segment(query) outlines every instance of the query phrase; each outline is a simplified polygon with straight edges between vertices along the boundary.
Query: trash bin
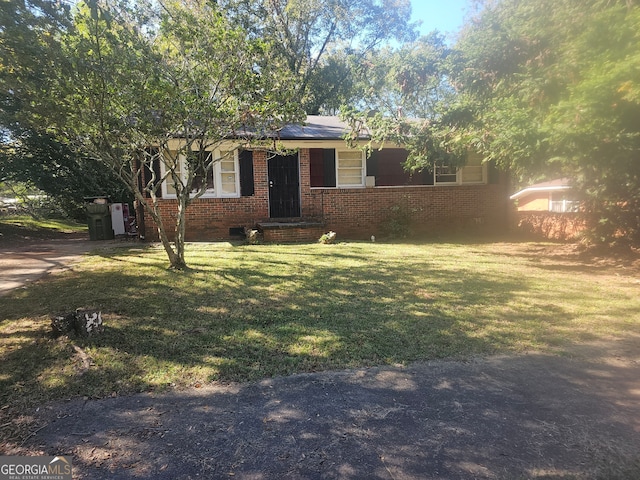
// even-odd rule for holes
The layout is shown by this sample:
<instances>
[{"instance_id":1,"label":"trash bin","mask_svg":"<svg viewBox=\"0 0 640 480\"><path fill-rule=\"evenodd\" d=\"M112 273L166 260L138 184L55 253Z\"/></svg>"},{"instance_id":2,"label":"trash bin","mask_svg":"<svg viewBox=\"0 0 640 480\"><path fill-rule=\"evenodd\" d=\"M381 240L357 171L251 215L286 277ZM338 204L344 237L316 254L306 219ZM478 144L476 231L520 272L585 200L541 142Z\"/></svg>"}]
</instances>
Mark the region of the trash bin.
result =
<instances>
[{"instance_id":1,"label":"trash bin","mask_svg":"<svg viewBox=\"0 0 640 480\"><path fill-rule=\"evenodd\" d=\"M91 203L86 204L90 240L94 241L114 239L114 235L109 206L106 199L98 198Z\"/></svg>"}]
</instances>

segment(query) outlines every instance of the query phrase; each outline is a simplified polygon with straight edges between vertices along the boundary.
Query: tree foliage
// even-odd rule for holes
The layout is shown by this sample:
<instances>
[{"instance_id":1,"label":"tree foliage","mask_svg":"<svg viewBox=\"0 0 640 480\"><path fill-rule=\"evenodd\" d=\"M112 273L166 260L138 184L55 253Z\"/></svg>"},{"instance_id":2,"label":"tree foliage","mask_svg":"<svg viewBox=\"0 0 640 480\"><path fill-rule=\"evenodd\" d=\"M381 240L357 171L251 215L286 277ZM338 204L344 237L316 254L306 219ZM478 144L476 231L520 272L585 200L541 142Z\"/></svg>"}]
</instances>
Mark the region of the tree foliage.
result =
<instances>
[{"instance_id":1,"label":"tree foliage","mask_svg":"<svg viewBox=\"0 0 640 480\"><path fill-rule=\"evenodd\" d=\"M636 1L573 0L525 2L504 0L487 3L481 13L465 30L458 46L463 55L465 67L456 78L462 91L473 99L477 122L473 131L476 143L486 155L523 176L562 174L572 179L583 196L586 211L591 213L592 231L596 240L625 240L640 244L640 93L640 7Z\"/></svg>"},{"instance_id":2,"label":"tree foliage","mask_svg":"<svg viewBox=\"0 0 640 480\"><path fill-rule=\"evenodd\" d=\"M11 134L12 140L3 143L0 147L0 182L9 182L34 187L47 195L64 214L78 220L85 220L84 198L100 195L108 196L115 201L128 201L132 195L113 173L95 159L84 157L48 133L40 133L31 129L19 132L14 128Z\"/></svg>"},{"instance_id":3,"label":"tree foliage","mask_svg":"<svg viewBox=\"0 0 640 480\"><path fill-rule=\"evenodd\" d=\"M353 133L358 132L365 124L371 134L372 142L383 146L389 142L407 147L409 154L405 168L414 171L433 168L434 164L460 165L465 161L467 149L465 131L459 128L469 115L464 104L451 83L451 73L458 64L456 52L447 45L443 36L436 31L414 42L397 48L390 47L367 55L366 68L360 87L362 96L356 106L342 108L342 115L351 123Z\"/></svg>"},{"instance_id":4,"label":"tree foliage","mask_svg":"<svg viewBox=\"0 0 640 480\"><path fill-rule=\"evenodd\" d=\"M278 62L272 60L270 43L258 38L250 38L241 27L232 25L214 4L196 0L188 2L168 1L160 4L159 12L141 2L133 5L128 2L103 2L98 0L78 4L73 27L62 39L71 74L66 79L64 105L68 113L59 130L73 144L110 167L127 186L156 223L160 238L173 268L186 267L184 256L186 210L193 201L205 192L206 185L196 179L213 169L217 157L205 154L226 143L235 142L227 150L244 146L273 132L285 123L299 119L301 114L291 95L292 80ZM177 203L176 222L172 231L166 224L168 218L161 215L157 192L164 180L170 182L176 191ZM153 166L156 161L163 165L159 174ZM142 179L145 171L151 173L151 178Z\"/></svg>"},{"instance_id":5,"label":"tree foliage","mask_svg":"<svg viewBox=\"0 0 640 480\"><path fill-rule=\"evenodd\" d=\"M44 119L57 113L49 108L51 104L47 101L48 94L57 90L57 76L53 74L63 60L59 40L59 33L69 26L69 10L66 5L54 0L7 0L0 3L0 124L4 130L3 137L14 128L25 130L29 128L40 129L48 122Z\"/></svg>"},{"instance_id":6,"label":"tree foliage","mask_svg":"<svg viewBox=\"0 0 640 480\"><path fill-rule=\"evenodd\" d=\"M9 0L0 4L0 124L2 141L0 145L0 182L22 183L40 189L57 201L67 214L78 217L81 211L82 197L90 194L91 187L113 185L102 167L91 171L97 165L84 165L83 159L53 137L48 129L50 124L47 119L60 113L47 100L49 93L57 91L57 77L51 74L64 59L59 42L59 32L69 27L69 9L58 2L43 0ZM91 193L101 193L102 188Z\"/></svg>"},{"instance_id":7,"label":"tree foliage","mask_svg":"<svg viewBox=\"0 0 640 480\"><path fill-rule=\"evenodd\" d=\"M256 37L273 39L274 43L273 53L288 66L289 70L298 78L296 96L308 114L337 110L341 102L353 100L354 79L360 76L363 57L380 47L389 40L403 42L415 39L414 26L409 20L411 8L409 0L217 0L219 4L233 22L243 26Z\"/></svg>"}]
</instances>

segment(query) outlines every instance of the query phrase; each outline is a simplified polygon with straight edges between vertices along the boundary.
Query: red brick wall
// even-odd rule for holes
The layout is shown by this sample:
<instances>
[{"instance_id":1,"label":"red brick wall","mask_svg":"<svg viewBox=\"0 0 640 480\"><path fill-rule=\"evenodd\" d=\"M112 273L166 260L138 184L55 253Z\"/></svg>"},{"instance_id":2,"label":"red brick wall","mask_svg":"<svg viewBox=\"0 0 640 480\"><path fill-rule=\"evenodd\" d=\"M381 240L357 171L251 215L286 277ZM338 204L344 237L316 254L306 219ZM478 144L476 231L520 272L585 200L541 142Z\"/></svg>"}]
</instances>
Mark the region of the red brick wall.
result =
<instances>
[{"instance_id":1,"label":"red brick wall","mask_svg":"<svg viewBox=\"0 0 640 480\"><path fill-rule=\"evenodd\" d=\"M399 217L405 215L409 222L409 233L419 234L475 228L506 228L507 220L508 193L504 174L500 185L382 187L347 189L323 188L310 188L310 165L308 149L300 149L301 202L303 218L307 220L324 221L324 231L335 230L340 238L368 238L372 235L384 235ZM266 152L254 151L254 173L255 193L252 197L198 199L191 204L187 211L187 240L208 240L225 239L229 237L229 227L254 227L256 223L268 220L268 185ZM162 199L161 204L162 213L173 225L176 208L176 200ZM148 239L157 239L154 222L146 218L146 235ZM284 229L271 235L293 235L302 238L303 234L292 229Z\"/></svg>"},{"instance_id":2,"label":"red brick wall","mask_svg":"<svg viewBox=\"0 0 640 480\"><path fill-rule=\"evenodd\" d=\"M311 242L318 241L323 234L327 232L324 227L312 226L314 227L297 228L265 229L263 233L263 240L266 242L278 243L289 242Z\"/></svg>"},{"instance_id":3,"label":"red brick wall","mask_svg":"<svg viewBox=\"0 0 640 480\"><path fill-rule=\"evenodd\" d=\"M253 227L256 222L268 219L268 193L266 152L255 151L253 155L254 169L254 182L255 192L253 196L234 198L201 198L196 200L187 208L186 221L187 229L186 236L188 241L197 241L229 239L229 228L240 227ZM175 225L175 216L177 209L177 201L173 199L162 199L159 201L162 215L168 230L172 229ZM152 219L146 214L145 219L145 239L154 240L158 239L157 229Z\"/></svg>"},{"instance_id":4,"label":"red brick wall","mask_svg":"<svg viewBox=\"0 0 640 480\"><path fill-rule=\"evenodd\" d=\"M311 194L313 201L311 210L315 216L324 218L327 229L336 231L340 237L357 238L368 238L372 235L388 234L406 219L409 234L430 234L446 231L450 232L470 228L506 228L507 198L504 186L498 185L464 186L435 187L429 186L401 187L385 187L358 189L314 189Z\"/></svg>"}]
</instances>

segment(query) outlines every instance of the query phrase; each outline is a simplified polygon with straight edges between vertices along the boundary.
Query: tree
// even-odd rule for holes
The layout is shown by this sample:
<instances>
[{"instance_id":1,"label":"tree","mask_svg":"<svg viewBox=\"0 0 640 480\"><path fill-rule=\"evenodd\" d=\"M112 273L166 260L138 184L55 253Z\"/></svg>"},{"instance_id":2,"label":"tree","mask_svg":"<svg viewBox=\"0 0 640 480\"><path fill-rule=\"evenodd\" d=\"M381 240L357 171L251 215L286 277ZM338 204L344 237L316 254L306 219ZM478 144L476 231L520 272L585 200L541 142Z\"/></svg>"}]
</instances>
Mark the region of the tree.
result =
<instances>
[{"instance_id":1,"label":"tree","mask_svg":"<svg viewBox=\"0 0 640 480\"><path fill-rule=\"evenodd\" d=\"M640 7L637 1L573 0L526 2L503 0L486 3L479 16L467 26L458 45L465 59L465 67L456 78L461 91L472 99L477 120L471 131L486 156L524 176L533 176L551 172L560 173L574 180L584 199L586 211L590 213L592 239L600 241L622 241L640 244L640 98Z\"/></svg>"},{"instance_id":2,"label":"tree","mask_svg":"<svg viewBox=\"0 0 640 480\"><path fill-rule=\"evenodd\" d=\"M225 143L230 151L255 142L289 122L300 120L299 106L292 101L291 81L284 68L272 56L272 45L263 39L249 37L241 27L231 25L215 4L197 0L186 2L173 1L161 3L159 12L140 2L134 5L129 2L104 2L97 0L78 4L73 27L62 38L67 60L63 106L67 114L64 122L58 123L58 132L79 149L108 166L128 187L157 225L160 239L173 268L182 269L186 267L184 256L186 210L192 202L207 190L206 178L220 158L213 153ZM171 182L178 200L174 236L167 226L168 219L161 215L157 193L163 181ZM143 181L145 171L152 175ZM161 164L160 172L155 167L156 163Z\"/></svg>"},{"instance_id":3,"label":"tree","mask_svg":"<svg viewBox=\"0 0 640 480\"><path fill-rule=\"evenodd\" d=\"M351 100L350 90L354 77L361 73L361 60L388 40L403 42L415 39L414 24L409 22L411 8L409 0L217 0L233 23L243 25L254 37L274 39L273 53L286 64L290 72L298 78L296 96L307 113L316 114L323 110L333 111L339 107L336 99Z\"/></svg>"},{"instance_id":4,"label":"tree","mask_svg":"<svg viewBox=\"0 0 640 480\"><path fill-rule=\"evenodd\" d=\"M368 55L365 63L366 69L359 89L364 93L355 107L343 107L342 116L350 122L353 132L359 132L365 123L371 135L371 143L384 144L390 142L405 146L409 153L405 167L409 171L432 169L435 163L457 166L464 164L468 147L464 131L458 127L470 118L465 104L450 82L451 73L458 64L456 52L448 47L443 36L436 31L416 41L398 48L387 48Z\"/></svg>"},{"instance_id":5,"label":"tree","mask_svg":"<svg viewBox=\"0 0 640 480\"><path fill-rule=\"evenodd\" d=\"M118 178L108 169L96 160L84 157L49 134L32 130L20 131L14 127L11 132L11 139L0 144L0 182L30 186L47 195L48 200L52 200L58 211L78 220L85 220L84 198L99 195L107 195L114 201L129 201L130 193Z\"/></svg>"},{"instance_id":6,"label":"tree","mask_svg":"<svg viewBox=\"0 0 640 480\"><path fill-rule=\"evenodd\" d=\"M43 191L69 215L78 218L84 214L82 206L83 197L107 193L122 199L123 188L118 181L104 166L75 152L54 136L51 127L55 122L54 118L62 119L64 110L49 100L53 92L59 92L58 77L54 74L58 66L65 63L59 35L71 25L70 9L59 1L37 0L18 1L10 0L0 4L0 122L1 135L0 150L0 181L29 185Z\"/></svg>"},{"instance_id":7,"label":"tree","mask_svg":"<svg viewBox=\"0 0 640 480\"><path fill-rule=\"evenodd\" d=\"M51 106L46 101L48 92L56 89L57 76L51 74L62 59L58 33L69 26L69 9L65 5L53 0L8 0L0 3L0 124L3 129L2 136L4 141L13 128L18 128L23 131L35 126L42 127L41 119L55 115L56 111L46 109Z\"/></svg>"}]
</instances>

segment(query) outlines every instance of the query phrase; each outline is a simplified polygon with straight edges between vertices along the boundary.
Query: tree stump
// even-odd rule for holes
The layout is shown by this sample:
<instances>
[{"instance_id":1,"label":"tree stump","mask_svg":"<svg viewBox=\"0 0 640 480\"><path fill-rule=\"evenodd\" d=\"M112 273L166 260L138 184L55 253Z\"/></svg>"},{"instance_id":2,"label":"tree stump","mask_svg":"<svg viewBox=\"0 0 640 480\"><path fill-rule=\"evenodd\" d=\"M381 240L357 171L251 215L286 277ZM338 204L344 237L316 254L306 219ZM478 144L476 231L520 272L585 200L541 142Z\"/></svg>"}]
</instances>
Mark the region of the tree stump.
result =
<instances>
[{"instance_id":1,"label":"tree stump","mask_svg":"<svg viewBox=\"0 0 640 480\"><path fill-rule=\"evenodd\" d=\"M78 309L75 313L76 320L75 327L76 333L80 336L86 337L95 335L103 332L104 329L101 315L101 311L91 310L82 310Z\"/></svg>"},{"instance_id":2,"label":"tree stump","mask_svg":"<svg viewBox=\"0 0 640 480\"><path fill-rule=\"evenodd\" d=\"M75 312L71 313L51 316L51 326L54 334L58 335L63 335L71 333L75 331Z\"/></svg>"},{"instance_id":3,"label":"tree stump","mask_svg":"<svg viewBox=\"0 0 640 480\"><path fill-rule=\"evenodd\" d=\"M73 334L83 337L89 337L103 332L104 328L100 311L88 309L78 309L74 312L53 316L51 324L53 332L58 335Z\"/></svg>"}]
</instances>

